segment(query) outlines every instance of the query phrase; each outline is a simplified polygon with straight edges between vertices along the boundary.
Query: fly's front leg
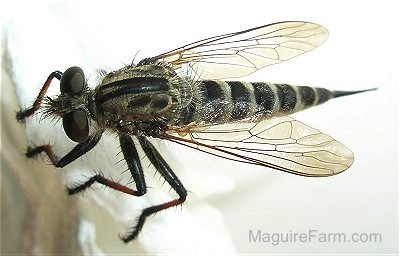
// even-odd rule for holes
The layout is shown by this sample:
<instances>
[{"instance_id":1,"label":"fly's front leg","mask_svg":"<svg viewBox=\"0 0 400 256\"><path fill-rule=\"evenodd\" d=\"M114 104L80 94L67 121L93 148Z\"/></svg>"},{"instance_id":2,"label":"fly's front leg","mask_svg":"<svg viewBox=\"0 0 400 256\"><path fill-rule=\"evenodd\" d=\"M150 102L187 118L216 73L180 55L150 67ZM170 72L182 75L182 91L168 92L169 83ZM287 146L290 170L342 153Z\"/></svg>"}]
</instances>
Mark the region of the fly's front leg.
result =
<instances>
[{"instance_id":1,"label":"fly's front leg","mask_svg":"<svg viewBox=\"0 0 400 256\"><path fill-rule=\"evenodd\" d=\"M69 164L95 147L101 138L103 130L98 132L88 137L84 142L80 143L74 147L71 151L61 158L55 155L53 151L51 146L47 144L39 146L33 148L29 146L26 155L28 158L32 158L44 152L49 158L52 163L55 167L61 168Z\"/></svg>"},{"instance_id":2,"label":"fly's front leg","mask_svg":"<svg viewBox=\"0 0 400 256\"><path fill-rule=\"evenodd\" d=\"M60 80L63 73L59 71L54 71L49 75L42 88L34 103L30 108L23 110L19 111L16 115L17 120L20 121L32 115L39 109L41 104L42 104L45 94L47 91L50 85L53 78Z\"/></svg>"},{"instance_id":3,"label":"fly's front leg","mask_svg":"<svg viewBox=\"0 0 400 256\"><path fill-rule=\"evenodd\" d=\"M177 176L174 173L170 167L162 157L153 145L143 136L138 136L138 139L142 148L149 159L156 169L170 185L176 192L179 196L179 198L162 204L152 206L144 209L140 216L137 224L133 231L126 236L122 238L124 242L128 242L136 238L143 226L147 217L150 215L168 208L182 204L186 200L187 192Z\"/></svg>"}]
</instances>

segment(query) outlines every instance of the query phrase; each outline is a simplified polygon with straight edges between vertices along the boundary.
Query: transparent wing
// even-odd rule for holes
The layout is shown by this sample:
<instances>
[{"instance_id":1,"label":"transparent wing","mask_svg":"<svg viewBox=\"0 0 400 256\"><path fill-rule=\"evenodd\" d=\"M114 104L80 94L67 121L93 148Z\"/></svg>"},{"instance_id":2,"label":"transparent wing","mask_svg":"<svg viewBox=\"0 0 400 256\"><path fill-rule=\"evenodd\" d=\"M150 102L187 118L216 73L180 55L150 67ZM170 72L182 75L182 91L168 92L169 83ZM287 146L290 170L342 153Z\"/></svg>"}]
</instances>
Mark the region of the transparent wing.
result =
<instances>
[{"instance_id":1,"label":"transparent wing","mask_svg":"<svg viewBox=\"0 0 400 256\"><path fill-rule=\"evenodd\" d=\"M353 154L348 148L328 135L324 134L319 131L289 117L281 117L277 118L265 120L256 123L235 123L233 128L225 125L221 125L213 126L206 130L191 133L183 137L176 136L172 134L164 134L161 138L170 140L213 155L236 161L268 167L297 175L318 177L335 175L344 171L352 165L353 161Z\"/></svg>"},{"instance_id":2,"label":"transparent wing","mask_svg":"<svg viewBox=\"0 0 400 256\"><path fill-rule=\"evenodd\" d=\"M240 77L254 72L266 66L282 62L311 50L323 43L328 38L328 30L320 25L308 22L294 21L289 21L270 24L238 32L213 37L198 41L157 56L143 60L152 63L164 62L171 64L176 70L186 64L199 75L202 79L220 79Z\"/></svg>"}]
</instances>

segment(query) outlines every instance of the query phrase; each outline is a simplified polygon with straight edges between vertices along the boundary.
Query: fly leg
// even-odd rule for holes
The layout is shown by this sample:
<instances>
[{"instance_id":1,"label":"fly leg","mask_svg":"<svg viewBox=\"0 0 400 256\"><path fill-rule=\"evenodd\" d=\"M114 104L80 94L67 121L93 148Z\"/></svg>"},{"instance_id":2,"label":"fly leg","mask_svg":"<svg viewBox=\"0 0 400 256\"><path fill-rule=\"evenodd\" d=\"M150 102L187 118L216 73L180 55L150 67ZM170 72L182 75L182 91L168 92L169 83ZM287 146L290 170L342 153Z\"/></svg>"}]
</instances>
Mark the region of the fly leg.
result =
<instances>
[{"instance_id":1,"label":"fly leg","mask_svg":"<svg viewBox=\"0 0 400 256\"><path fill-rule=\"evenodd\" d=\"M133 231L124 237L122 238L124 242L128 242L136 238L143 226L147 217L150 215L168 208L182 204L186 200L187 192L177 176L174 173L170 167L162 157L153 145L143 136L137 136L138 139L142 148L149 159L156 169L170 185L176 192L179 196L179 198L165 203L148 207L143 210Z\"/></svg>"},{"instance_id":2,"label":"fly leg","mask_svg":"<svg viewBox=\"0 0 400 256\"><path fill-rule=\"evenodd\" d=\"M71 151L61 158L55 155L52 149L51 145L46 144L39 146L33 148L29 147L28 148L26 155L28 158L32 158L44 152L49 158L52 163L55 167L61 168L69 164L89 151L95 147L101 138L102 131L100 131L88 137L88 139L81 143L75 146Z\"/></svg>"},{"instance_id":3,"label":"fly leg","mask_svg":"<svg viewBox=\"0 0 400 256\"><path fill-rule=\"evenodd\" d=\"M123 134L119 134L119 139L123 155L136 185L136 191L128 187L108 179L99 174L95 175L87 180L87 181L77 186L68 188L68 194L75 194L85 190L86 189L96 182L118 191L131 195L136 196L140 196L144 195L147 191L143 170L140 162L140 158L133 141L131 136ZM127 240L123 239L125 243L132 239Z\"/></svg>"},{"instance_id":4,"label":"fly leg","mask_svg":"<svg viewBox=\"0 0 400 256\"><path fill-rule=\"evenodd\" d=\"M59 71L54 71L49 75L42 88L34 103L30 108L23 110L19 111L16 115L17 120L20 121L34 114L39 108L43 101L45 94L47 91L50 85L53 78L60 80L63 73Z\"/></svg>"},{"instance_id":5,"label":"fly leg","mask_svg":"<svg viewBox=\"0 0 400 256\"><path fill-rule=\"evenodd\" d=\"M132 176L136 185L136 190L133 190L125 186L105 178L99 174L95 175L87 180L87 181L79 185L72 188L68 188L69 194L74 194L82 191L86 189L91 186L95 182L101 183L106 186L119 191L125 193L136 196L140 196L144 195L147 191L143 171L138 153L132 139L129 135L120 134L119 137L121 148L125 159Z\"/></svg>"}]
</instances>

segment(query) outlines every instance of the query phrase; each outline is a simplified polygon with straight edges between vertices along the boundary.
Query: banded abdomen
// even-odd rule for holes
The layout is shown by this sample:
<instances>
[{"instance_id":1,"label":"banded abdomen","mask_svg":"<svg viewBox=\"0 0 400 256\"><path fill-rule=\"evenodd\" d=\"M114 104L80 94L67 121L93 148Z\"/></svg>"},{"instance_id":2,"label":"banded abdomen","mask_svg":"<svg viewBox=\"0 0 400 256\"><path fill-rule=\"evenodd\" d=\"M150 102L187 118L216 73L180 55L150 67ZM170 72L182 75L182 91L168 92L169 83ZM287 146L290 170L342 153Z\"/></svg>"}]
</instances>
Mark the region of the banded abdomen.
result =
<instances>
[{"instance_id":1,"label":"banded abdomen","mask_svg":"<svg viewBox=\"0 0 400 256\"><path fill-rule=\"evenodd\" d=\"M186 125L191 123L216 124L232 122L244 119L258 118L262 116L268 118L290 114L314 106L321 104L333 98L350 94L361 92L361 91L344 92L342 91L331 91L324 88L316 88L305 86L294 86L286 84L279 84L256 82L222 81L214 80L203 80L197 84L193 90L193 100L186 108L182 109L179 120L179 125Z\"/></svg>"}]
</instances>

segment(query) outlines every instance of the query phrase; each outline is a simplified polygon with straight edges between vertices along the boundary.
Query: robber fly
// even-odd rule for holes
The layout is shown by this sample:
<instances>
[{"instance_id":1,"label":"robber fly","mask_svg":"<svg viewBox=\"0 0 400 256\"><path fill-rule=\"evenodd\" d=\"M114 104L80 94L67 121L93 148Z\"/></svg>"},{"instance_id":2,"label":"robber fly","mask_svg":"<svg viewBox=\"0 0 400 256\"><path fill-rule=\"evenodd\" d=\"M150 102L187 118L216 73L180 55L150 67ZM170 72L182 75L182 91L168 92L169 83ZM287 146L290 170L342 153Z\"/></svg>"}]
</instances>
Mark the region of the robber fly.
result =
<instances>
[{"instance_id":1,"label":"robber fly","mask_svg":"<svg viewBox=\"0 0 400 256\"><path fill-rule=\"evenodd\" d=\"M314 23L293 21L275 23L238 32L207 38L151 58L147 58L105 75L99 85L93 90L89 88L83 70L78 67L71 67L64 72L56 71L49 75L32 107L17 113L17 119L22 120L32 115L44 105L44 117L61 117L64 130L67 136L78 144L63 157L57 157L49 144L28 148L26 157L34 157L44 152L56 167L64 167L94 148L106 130L117 134L125 159L136 186L135 190L96 173L80 185L68 188L69 194L75 194L86 189L96 182L121 192L135 196L143 196L147 191L141 161L133 139L137 140L153 166L171 186L179 197L175 200L145 208L142 212L135 227L123 239L124 243L135 239L141 230L147 217L159 211L182 204L186 200L187 190L165 160L149 140L153 138L170 141L219 157L245 163L262 166L298 175L317 177L335 175L348 169L353 161L353 154L347 147L321 132L293 119L287 115L325 102L331 99L365 91L330 91L326 89L259 82L226 81L227 78L236 78L250 74L266 66L279 63L316 48L326 40L328 35L327 29ZM60 81L60 95L54 98L45 95L54 77Z\"/></svg>"}]
</instances>

